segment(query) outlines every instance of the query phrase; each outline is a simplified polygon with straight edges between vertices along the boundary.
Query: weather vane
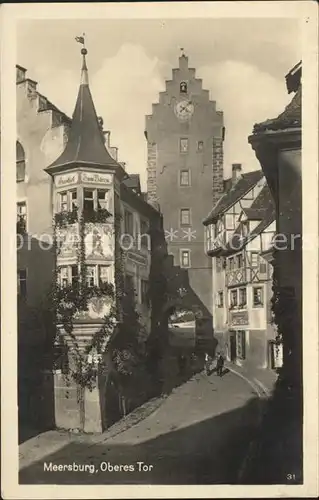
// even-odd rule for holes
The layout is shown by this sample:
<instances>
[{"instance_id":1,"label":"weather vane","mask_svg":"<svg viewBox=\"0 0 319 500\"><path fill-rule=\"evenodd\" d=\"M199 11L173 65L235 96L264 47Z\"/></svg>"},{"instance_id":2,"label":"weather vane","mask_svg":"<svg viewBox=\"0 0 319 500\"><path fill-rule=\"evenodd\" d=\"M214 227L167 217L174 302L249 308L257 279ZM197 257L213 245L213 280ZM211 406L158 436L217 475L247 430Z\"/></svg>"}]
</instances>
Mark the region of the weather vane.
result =
<instances>
[{"instance_id":1,"label":"weather vane","mask_svg":"<svg viewBox=\"0 0 319 500\"><path fill-rule=\"evenodd\" d=\"M87 49L85 47L85 33L83 33L82 36L76 36L75 39L77 42L83 45L83 47L81 51L81 52L83 55L87 54Z\"/></svg>"}]
</instances>

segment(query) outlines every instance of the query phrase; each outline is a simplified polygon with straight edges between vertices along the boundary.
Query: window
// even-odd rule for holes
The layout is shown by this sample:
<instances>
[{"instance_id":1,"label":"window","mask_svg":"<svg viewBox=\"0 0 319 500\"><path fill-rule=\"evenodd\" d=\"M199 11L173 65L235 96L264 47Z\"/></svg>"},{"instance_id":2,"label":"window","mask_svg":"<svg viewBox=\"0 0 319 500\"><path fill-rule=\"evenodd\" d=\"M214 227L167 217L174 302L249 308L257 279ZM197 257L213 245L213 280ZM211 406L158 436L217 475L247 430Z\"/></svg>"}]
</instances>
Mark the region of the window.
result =
<instances>
[{"instance_id":1,"label":"window","mask_svg":"<svg viewBox=\"0 0 319 500\"><path fill-rule=\"evenodd\" d=\"M76 265L72 265L71 268L71 281L72 285L76 285L78 282L78 266Z\"/></svg>"},{"instance_id":2,"label":"window","mask_svg":"<svg viewBox=\"0 0 319 500\"><path fill-rule=\"evenodd\" d=\"M234 258L232 257L230 258L229 259L229 270L233 270L234 268Z\"/></svg>"},{"instance_id":3,"label":"window","mask_svg":"<svg viewBox=\"0 0 319 500\"><path fill-rule=\"evenodd\" d=\"M101 265L100 267L99 265L99 285L101 285L103 283L108 283L112 281L111 278L111 266L105 266Z\"/></svg>"},{"instance_id":4,"label":"window","mask_svg":"<svg viewBox=\"0 0 319 500\"><path fill-rule=\"evenodd\" d=\"M204 148L204 142L202 141L198 141L197 144L197 152L202 152Z\"/></svg>"},{"instance_id":5,"label":"window","mask_svg":"<svg viewBox=\"0 0 319 500\"><path fill-rule=\"evenodd\" d=\"M255 307L262 306L263 304L263 288L261 287L253 287L253 306Z\"/></svg>"},{"instance_id":6,"label":"window","mask_svg":"<svg viewBox=\"0 0 319 500\"><path fill-rule=\"evenodd\" d=\"M76 190L70 192L70 199L71 211L74 211L78 209L77 192Z\"/></svg>"},{"instance_id":7,"label":"window","mask_svg":"<svg viewBox=\"0 0 319 500\"><path fill-rule=\"evenodd\" d=\"M242 254L239 254L237 257L237 265L238 269L241 269L243 266L243 258Z\"/></svg>"},{"instance_id":8,"label":"window","mask_svg":"<svg viewBox=\"0 0 319 500\"><path fill-rule=\"evenodd\" d=\"M255 268L258 267L259 263L259 256L258 252L251 252L251 267Z\"/></svg>"},{"instance_id":9,"label":"window","mask_svg":"<svg viewBox=\"0 0 319 500\"><path fill-rule=\"evenodd\" d=\"M68 193L66 192L64 192L59 194L60 202L60 211L68 211Z\"/></svg>"},{"instance_id":10,"label":"window","mask_svg":"<svg viewBox=\"0 0 319 500\"><path fill-rule=\"evenodd\" d=\"M187 93L187 82L183 81L180 84L180 93Z\"/></svg>"},{"instance_id":11,"label":"window","mask_svg":"<svg viewBox=\"0 0 319 500\"><path fill-rule=\"evenodd\" d=\"M260 263L259 268L261 274L266 274L267 272L267 264L265 263Z\"/></svg>"},{"instance_id":12,"label":"window","mask_svg":"<svg viewBox=\"0 0 319 500\"><path fill-rule=\"evenodd\" d=\"M143 219L140 219L140 243L141 247L151 249L149 244L150 240L149 229L149 225L147 221Z\"/></svg>"},{"instance_id":13,"label":"window","mask_svg":"<svg viewBox=\"0 0 319 500\"><path fill-rule=\"evenodd\" d=\"M18 202L17 205L17 233L21 233L19 234L25 233L27 225L27 211L26 202Z\"/></svg>"},{"instance_id":14,"label":"window","mask_svg":"<svg viewBox=\"0 0 319 500\"><path fill-rule=\"evenodd\" d=\"M190 209L181 209L180 212L180 225L182 226L186 226L190 225L191 221L190 220Z\"/></svg>"},{"instance_id":15,"label":"window","mask_svg":"<svg viewBox=\"0 0 319 500\"><path fill-rule=\"evenodd\" d=\"M26 286L27 284L27 273L26 269L20 269L22 270L18 270L18 275L17 288L18 296L21 298L26 298L27 290Z\"/></svg>"},{"instance_id":16,"label":"window","mask_svg":"<svg viewBox=\"0 0 319 500\"><path fill-rule=\"evenodd\" d=\"M148 286L148 281L142 279L141 282L141 303L145 305L149 304L148 303L148 290L149 284Z\"/></svg>"},{"instance_id":17,"label":"window","mask_svg":"<svg viewBox=\"0 0 319 500\"><path fill-rule=\"evenodd\" d=\"M180 186L189 186L190 184L190 174L189 170L181 170L180 173Z\"/></svg>"},{"instance_id":18,"label":"window","mask_svg":"<svg viewBox=\"0 0 319 500\"><path fill-rule=\"evenodd\" d=\"M84 201L83 210L86 212L92 212L94 209L94 190L90 189L84 189Z\"/></svg>"},{"instance_id":19,"label":"window","mask_svg":"<svg viewBox=\"0 0 319 500\"><path fill-rule=\"evenodd\" d=\"M25 181L25 153L23 148L20 142L16 141L16 180L17 182L21 182Z\"/></svg>"},{"instance_id":20,"label":"window","mask_svg":"<svg viewBox=\"0 0 319 500\"><path fill-rule=\"evenodd\" d=\"M189 268L190 266L190 250L181 250L181 267L185 268Z\"/></svg>"},{"instance_id":21,"label":"window","mask_svg":"<svg viewBox=\"0 0 319 500\"><path fill-rule=\"evenodd\" d=\"M96 267L94 266L86 266L86 284L88 287L92 287L95 285L96 279L95 281L96 271Z\"/></svg>"},{"instance_id":22,"label":"window","mask_svg":"<svg viewBox=\"0 0 319 500\"><path fill-rule=\"evenodd\" d=\"M246 343L246 332L244 331L237 331L236 334L236 355L239 359L243 359L244 360L246 356L245 357L246 349L245 351Z\"/></svg>"},{"instance_id":23,"label":"window","mask_svg":"<svg viewBox=\"0 0 319 500\"><path fill-rule=\"evenodd\" d=\"M58 210L61 212L72 211L76 211L78 207L77 194L77 190L74 190L70 191L60 192L58 195Z\"/></svg>"},{"instance_id":24,"label":"window","mask_svg":"<svg viewBox=\"0 0 319 500\"><path fill-rule=\"evenodd\" d=\"M239 306L242 307L246 306L247 304L247 293L246 288L240 288L239 291Z\"/></svg>"},{"instance_id":25,"label":"window","mask_svg":"<svg viewBox=\"0 0 319 500\"><path fill-rule=\"evenodd\" d=\"M129 235L134 236L134 228L133 213L129 211L125 210L124 215L124 232Z\"/></svg>"},{"instance_id":26,"label":"window","mask_svg":"<svg viewBox=\"0 0 319 500\"><path fill-rule=\"evenodd\" d=\"M219 291L221 292L218 292L218 301L217 306L220 308L224 307L224 300L223 291Z\"/></svg>"},{"instance_id":27,"label":"window","mask_svg":"<svg viewBox=\"0 0 319 500\"><path fill-rule=\"evenodd\" d=\"M230 295L230 307L232 308L237 307L238 303L238 297L237 290L231 290Z\"/></svg>"},{"instance_id":28,"label":"window","mask_svg":"<svg viewBox=\"0 0 319 500\"><path fill-rule=\"evenodd\" d=\"M180 153L188 153L188 138L180 138Z\"/></svg>"},{"instance_id":29,"label":"window","mask_svg":"<svg viewBox=\"0 0 319 500\"><path fill-rule=\"evenodd\" d=\"M60 277L60 286L64 288L68 286L69 282L69 278L68 267L66 266L62 266L59 271Z\"/></svg>"},{"instance_id":30,"label":"window","mask_svg":"<svg viewBox=\"0 0 319 500\"><path fill-rule=\"evenodd\" d=\"M106 210L108 207L108 190L97 189L97 209L99 210L101 209Z\"/></svg>"}]
</instances>

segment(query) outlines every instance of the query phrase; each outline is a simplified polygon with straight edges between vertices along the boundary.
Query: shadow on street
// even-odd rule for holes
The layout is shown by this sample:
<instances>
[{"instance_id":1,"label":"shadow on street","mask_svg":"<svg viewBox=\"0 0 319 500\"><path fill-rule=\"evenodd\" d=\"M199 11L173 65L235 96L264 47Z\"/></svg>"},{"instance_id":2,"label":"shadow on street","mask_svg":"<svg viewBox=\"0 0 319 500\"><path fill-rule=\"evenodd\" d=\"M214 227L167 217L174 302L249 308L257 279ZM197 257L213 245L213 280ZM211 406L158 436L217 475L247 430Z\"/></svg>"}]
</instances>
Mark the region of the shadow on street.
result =
<instances>
[{"instance_id":1,"label":"shadow on street","mask_svg":"<svg viewBox=\"0 0 319 500\"><path fill-rule=\"evenodd\" d=\"M137 435L135 443L118 444L111 441L90 446L86 443L73 443L40 461L20 471L19 478L20 484L185 484L236 484L240 468L247 453L249 443L256 437L258 416L260 402L259 398L251 398L246 405L234 410L196 423L184 428L174 429L153 439L148 440L146 436ZM50 461L54 465L70 466L74 463L84 465L94 464L96 472L52 471L44 471L45 464L50 468ZM119 472L101 471L106 462L116 465L134 465L135 471ZM142 462L153 466L151 470L139 472L137 462Z\"/></svg>"}]
</instances>

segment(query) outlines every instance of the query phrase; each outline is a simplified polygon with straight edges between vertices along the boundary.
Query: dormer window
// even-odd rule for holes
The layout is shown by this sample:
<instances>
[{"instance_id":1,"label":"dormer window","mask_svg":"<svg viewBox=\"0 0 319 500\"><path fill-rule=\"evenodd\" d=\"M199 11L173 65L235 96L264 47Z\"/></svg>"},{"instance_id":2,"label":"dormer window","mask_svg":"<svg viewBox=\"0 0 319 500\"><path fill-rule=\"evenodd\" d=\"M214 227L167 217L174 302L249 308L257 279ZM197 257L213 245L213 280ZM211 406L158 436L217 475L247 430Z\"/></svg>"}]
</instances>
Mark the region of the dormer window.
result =
<instances>
[{"instance_id":1,"label":"dormer window","mask_svg":"<svg viewBox=\"0 0 319 500\"><path fill-rule=\"evenodd\" d=\"M16 181L19 182L24 182L25 180L25 154L24 149L21 144L21 143L17 141L16 144Z\"/></svg>"},{"instance_id":2,"label":"dormer window","mask_svg":"<svg viewBox=\"0 0 319 500\"><path fill-rule=\"evenodd\" d=\"M180 93L187 94L188 89L187 86L187 82L183 81L180 84Z\"/></svg>"}]
</instances>

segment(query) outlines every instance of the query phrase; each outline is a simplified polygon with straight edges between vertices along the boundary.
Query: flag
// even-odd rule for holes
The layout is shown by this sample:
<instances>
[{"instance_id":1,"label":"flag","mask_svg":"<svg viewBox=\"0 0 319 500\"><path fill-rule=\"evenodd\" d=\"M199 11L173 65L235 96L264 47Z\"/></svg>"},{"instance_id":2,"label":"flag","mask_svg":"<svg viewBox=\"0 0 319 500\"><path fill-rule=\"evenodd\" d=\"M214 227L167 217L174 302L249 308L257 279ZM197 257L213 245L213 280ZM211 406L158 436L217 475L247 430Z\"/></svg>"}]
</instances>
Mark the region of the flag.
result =
<instances>
[{"instance_id":1,"label":"flag","mask_svg":"<svg viewBox=\"0 0 319 500\"><path fill-rule=\"evenodd\" d=\"M84 37L82 36L78 36L74 38L76 39L75 40L80 43L84 45L85 41L84 43Z\"/></svg>"}]
</instances>

